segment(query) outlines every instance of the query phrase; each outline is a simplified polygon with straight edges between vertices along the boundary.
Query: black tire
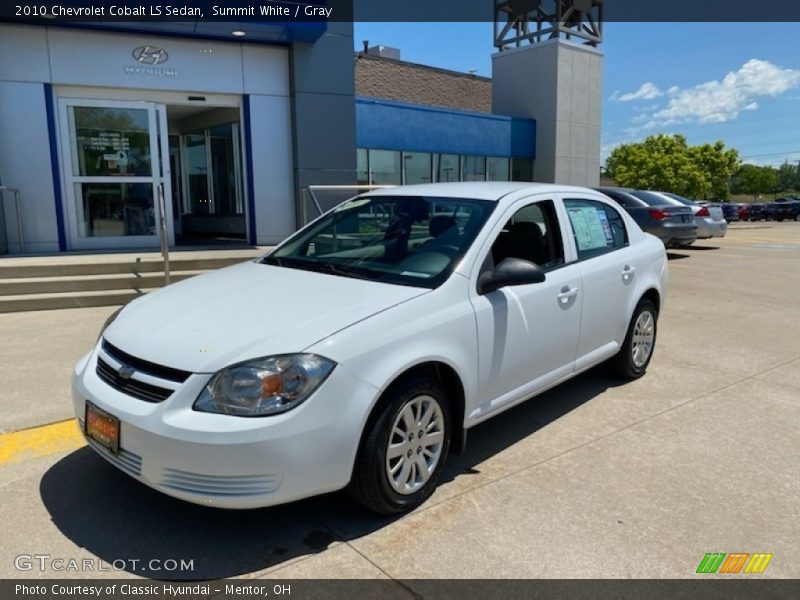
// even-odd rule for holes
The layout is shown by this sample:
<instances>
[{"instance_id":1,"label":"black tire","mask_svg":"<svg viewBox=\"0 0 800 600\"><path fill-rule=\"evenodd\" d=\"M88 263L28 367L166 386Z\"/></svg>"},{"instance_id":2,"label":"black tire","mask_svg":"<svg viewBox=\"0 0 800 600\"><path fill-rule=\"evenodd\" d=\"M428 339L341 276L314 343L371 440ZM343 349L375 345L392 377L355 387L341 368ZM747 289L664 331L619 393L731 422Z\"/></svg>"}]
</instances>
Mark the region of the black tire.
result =
<instances>
[{"instance_id":1,"label":"black tire","mask_svg":"<svg viewBox=\"0 0 800 600\"><path fill-rule=\"evenodd\" d=\"M384 515L390 515L409 511L423 503L434 491L447 458L451 436L451 414L445 390L437 380L427 376L421 376L401 382L391 387L379 402L376 415L367 424L356 459L348 492L354 500L369 510ZM421 488L412 493L401 494L394 489L389 480L386 457L391 431L395 421L407 404L420 396L428 396L437 402L443 417L443 438L439 458L429 478Z\"/></svg>"},{"instance_id":2,"label":"black tire","mask_svg":"<svg viewBox=\"0 0 800 600\"><path fill-rule=\"evenodd\" d=\"M654 303L648 299L644 298L638 304L631 319L625 339L619 352L611 361L610 365L615 373L623 377L630 379L636 379L644 375L654 352L657 338L657 333L658 311ZM635 364L633 356L633 341L635 325L640 316L646 311L650 312L653 319L653 334L652 347L644 363L640 365Z\"/></svg>"},{"instance_id":3,"label":"black tire","mask_svg":"<svg viewBox=\"0 0 800 600\"><path fill-rule=\"evenodd\" d=\"M795 222L800 221L800 213L796 213L794 217Z\"/></svg>"}]
</instances>

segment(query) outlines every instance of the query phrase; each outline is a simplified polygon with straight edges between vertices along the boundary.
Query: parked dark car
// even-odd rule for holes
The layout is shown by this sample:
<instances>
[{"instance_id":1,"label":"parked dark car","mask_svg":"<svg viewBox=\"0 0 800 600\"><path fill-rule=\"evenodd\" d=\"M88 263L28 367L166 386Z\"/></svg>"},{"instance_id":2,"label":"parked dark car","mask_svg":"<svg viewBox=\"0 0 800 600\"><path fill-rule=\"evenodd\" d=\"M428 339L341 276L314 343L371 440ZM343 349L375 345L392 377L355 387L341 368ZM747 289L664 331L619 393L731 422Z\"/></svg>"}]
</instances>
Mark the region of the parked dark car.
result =
<instances>
[{"instance_id":1,"label":"parked dark car","mask_svg":"<svg viewBox=\"0 0 800 600\"><path fill-rule=\"evenodd\" d=\"M744 221L749 221L749 210L751 205L747 203L743 203L738 205L738 216L739 220Z\"/></svg>"},{"instance_id":2,"label":"parked dark car","mask_svg":"<svg viewBox=\"0 0 800 600\"><path fill-rule=\"evenodd\" d=\"M622 206L634 219L644 231L660 238L667 248L671 248L691 245L697 238L697 227L692 209L687 206L679 206L669 203L665 198L649 192L624 188L601 187L596 189L603 193Z\"/></svg>"},{"instance_id":3,"label":"parked dark car","mask_svg":"<svg viewBox=\"0 0 800 600\"><path fill-rule=\"evenodd\" d=\"M768 214L766 210L765 211L767 205L762 203L754 203L749 205L748 210L748 215L747 220L751 221L768 220Z\"/></svg>"},{"instance_id":4,"label":"parked dark car","mask_svg":"<svg viewBox=\"0 0 800 600\"><path fill-rule=\"evenodd\" d=\"M739 213L741 206L740 204L732 203L722 203L721 206L725 220L729 222L734 222L740 220Z\"/></svg>"},{"instance_id":5,"label":"parked dark car","mask_svg":"<svg viewBox=\"0 0 800 600\"><path fill-rule=\"evenodd\" d=\"M768 205L765 209L770 218L777 221L790 220L800 221L800 202L797 198L787 196L779 199Z\"/></svg>"}]
</instances>

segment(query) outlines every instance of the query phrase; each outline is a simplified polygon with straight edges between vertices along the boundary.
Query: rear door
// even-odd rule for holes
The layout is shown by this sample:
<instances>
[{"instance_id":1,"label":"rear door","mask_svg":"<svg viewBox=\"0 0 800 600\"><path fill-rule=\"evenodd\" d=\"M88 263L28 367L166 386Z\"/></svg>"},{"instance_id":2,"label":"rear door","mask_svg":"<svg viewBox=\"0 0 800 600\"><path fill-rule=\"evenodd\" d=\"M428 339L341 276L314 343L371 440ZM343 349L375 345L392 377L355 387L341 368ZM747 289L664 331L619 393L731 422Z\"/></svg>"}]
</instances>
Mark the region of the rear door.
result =
<instances>
[{"instance_id":1,"label":"rear door","mask_svg":"<svg viewBox=\"0 0 800 600\"><path fill-rule=\"evenodd\" d=\"M575 368L580 370L615 354L624 338L629 318L626 307L631 306L631 296L635 288L634 282L644 266L629 242L627 227L619 209L604 201L594 198L583 198L577 195L564 195L563 201L582 279L581 331L577 350Z\"/></svg>"}]
</instances>

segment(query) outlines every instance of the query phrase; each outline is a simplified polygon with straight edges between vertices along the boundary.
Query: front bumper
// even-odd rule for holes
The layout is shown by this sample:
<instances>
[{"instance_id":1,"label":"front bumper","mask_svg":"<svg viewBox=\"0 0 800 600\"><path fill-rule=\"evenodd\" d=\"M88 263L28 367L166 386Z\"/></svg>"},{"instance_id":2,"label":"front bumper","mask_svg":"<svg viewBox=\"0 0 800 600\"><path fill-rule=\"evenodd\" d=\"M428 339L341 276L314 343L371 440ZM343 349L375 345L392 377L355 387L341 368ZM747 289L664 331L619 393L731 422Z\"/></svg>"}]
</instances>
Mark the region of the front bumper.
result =
<instances>
[{"instance_id":1,"label":"front bumper","mask_svg":"<svg viewBox=\"0 0 800 600\"><path fill-rule=\"evenodd\" d=\"M309 399L292 411L268 417L248 418L203 413L192 410L193 403L210 378L209 374L193 374L162 403L150 403L127 395L106 384L96 375L97 355L103 352L98 346L78 363L73 374L73 406L83 432L86 399L120 420L120 452L115 456L92 440L86 440L102 457L139 481L168 495L201 505L241 509L275 505L343 488L349 482L361 432L378 390L339 365Z\"/></svg>"}]
</instances>

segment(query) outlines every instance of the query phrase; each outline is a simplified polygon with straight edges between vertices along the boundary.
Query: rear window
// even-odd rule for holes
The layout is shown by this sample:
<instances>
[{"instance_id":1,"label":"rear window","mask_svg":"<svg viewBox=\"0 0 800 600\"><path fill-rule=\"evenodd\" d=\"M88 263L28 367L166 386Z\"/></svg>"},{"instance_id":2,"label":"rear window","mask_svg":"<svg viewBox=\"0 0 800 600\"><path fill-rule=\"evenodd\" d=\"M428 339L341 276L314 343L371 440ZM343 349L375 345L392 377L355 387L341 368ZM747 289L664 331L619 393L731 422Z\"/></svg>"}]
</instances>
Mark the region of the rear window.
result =
<instances>
[{"instance_id":1,"label":"rear window","mask_svg":"<svg viewBox=\"0 0 800 600\"><path fill-rule=\"evenodd\" d=\"M650 206L659 206L670 205L670 202L664 198L655 194L645 191L640 191L631 191L630 193L644 202ZM681 201L678 197L676 200Z\"/></svg>"},{"instance_id":2,"label":"rear window","mask_svg":"<svg viewBox=\"0 0 800 600\"><path fill-rule=\"evenodd\" d=\"M629 194L607 189L598 188L597 191L601 192L622 206L629 208L634 208L646 206L644 202Z\"/></svg>"},{"instance_id":3,"label":"rear window","mask_svg":"<svg viewBox=\"0 0 800 600\"><path fill-rule=\"evenodd\" d=\"M697 202L682 196L676 194L670 193L666 193L664 194L688 206L693 206L697 204Z\"/></svg>"}]
</instances>

